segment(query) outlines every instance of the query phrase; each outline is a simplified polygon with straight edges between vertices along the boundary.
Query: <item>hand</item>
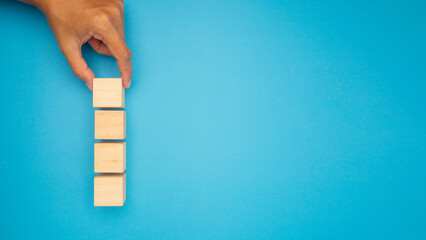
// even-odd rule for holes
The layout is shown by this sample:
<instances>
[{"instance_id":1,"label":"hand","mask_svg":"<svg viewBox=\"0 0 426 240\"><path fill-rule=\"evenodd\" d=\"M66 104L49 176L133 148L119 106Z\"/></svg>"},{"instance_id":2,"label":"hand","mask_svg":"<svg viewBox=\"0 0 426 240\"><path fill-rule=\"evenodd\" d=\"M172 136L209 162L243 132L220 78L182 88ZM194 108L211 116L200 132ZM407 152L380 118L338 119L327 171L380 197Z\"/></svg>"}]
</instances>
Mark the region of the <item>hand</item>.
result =
<instances>
[{"instance_id":1,"label":"hand","mask_svg":"<svg viewBox=\"0 0 426 240\"><path fill-rule=\"evenodd\" d=\"M125 43L124 24L124 6L122 0L21 0L39 8L45 15L50 27L56 38L60 49L65 56L74 74L85 82L91 91L92 90L94 74L88 66L82 56L81 47L87 41L97 53L116 57L124 88L129 88L132 73L131 56L131 52Z\"/></svg>"}]
</instances>

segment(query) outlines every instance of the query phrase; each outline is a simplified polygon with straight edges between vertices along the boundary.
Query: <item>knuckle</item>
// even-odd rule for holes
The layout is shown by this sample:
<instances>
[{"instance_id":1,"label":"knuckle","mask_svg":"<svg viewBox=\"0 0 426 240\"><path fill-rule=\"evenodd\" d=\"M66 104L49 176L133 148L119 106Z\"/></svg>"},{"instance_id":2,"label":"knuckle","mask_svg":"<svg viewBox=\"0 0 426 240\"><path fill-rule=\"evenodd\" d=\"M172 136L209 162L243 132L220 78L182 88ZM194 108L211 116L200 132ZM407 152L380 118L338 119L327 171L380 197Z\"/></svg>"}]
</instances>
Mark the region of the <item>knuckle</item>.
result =
<instances>
[{"instance_id":1,"label":"knuckle","mask_svg":"<svg viewBox=\"0 0 426 240\"><path fill-rule=\"evenodd\" d=\"M84 70L78 62L74 59L67 59L72 71L75 76L81 79L84 79Z\"/></svg>"},{"instance_id":2,"label":"knuckle","mask_svg":"<svg viewBox=\"0 0 426 240\"><path fill-rule=\"evenodd\" d=\"M67 51L65 45L62 43L58 43L59 48L62 53L65 54L66 54Z\"/></svg>"},{"instance_id":3,"label":"knuckle","mask_svg":"<svg viewBox=\"0 0 426 240\"><path fill-rule=\"evenodd\" d=\"M57 36L57 40L58 46L61 52L65 55L66 55L67 51L68 53L70 48L69 46L69 42L64 40L64 37L60 36Z\"/></svg>"},{"instance_id":4,"label":"knuckle","mask_svg":"<svg viewBox=\"0 0 426 240\"><path fill-rule=\"evenodd\" d=\"M72 49L69 44L61 43L58 45L60 50L64 56L68 59L72 51Z\"/></svg>"},{"instance_id":5,"label":"knuckle","mask_svg":"<svg viewBox=\"0 0 426 240\"><path fill-rule=\"evenodd\" d=\"M104 5L101 10L98 11L102 12L107 15L110 19L111 20L115 20L121 18L121 16L124 10L124 8L121 8L119 4L114 2L109 2Z\"/></svg>"},{"instance_id":6,"label":"knuckle","mask_svg":"<svg viewBox=\"0 0 426 240\"><path fill-rule=\"evenodd\" d=\"M117 2L116 3L116 4L121 11L122 12L124 12L124 3L121 1Z\"/></svg>"},{"instance_id":7,"label":"knuckle","mask_svg":"<svg viewBox=\"0 0 426 240\"><path fill-rule=\"evenodd\" d=\"M72 67L72 71L76 77L80 78L78 79L83 79L84 77L83 71L79 70L74 67Z\"/></svg>"},{"instance_id":8,"label":"knuckle","mask_svg":"<svg viewBox=\"0 0 426 240\"><path fill-rule=\"evenodd\" d=\"M123 52L122 57L123 55L123 58L127 59L131 59L132 55L132 53L127 47Z\"/></svg>"},{"instance_id":9,"label":"knuckle","mask_svg":"<svg viewBox=\"0 0 426 240\"><path fill-rule=\"evenodd\" d=\"M132 69L131 69L121 72L122 77L126 77L130 78L132 75Z\"/></svg>"},{"instance_id":10,"label":"knuckle","mask_svg":"<svg viewBox=\"0 0 426 240\"><path fill-rule=\"evenodd\" d=\"M121 16L122 12L120 8L116 5L114 5L110 7L109 10L110 11L112 16L116 18L122 17Z\"/></svg>"},{"instance_id":11,"label":"knuckle","mask_svg":"<svg viewBox=\"0 0 426 240\"><path fill-rule=\"evenodd\" d=\"M94 20L96 25L97 24L101 26L106 27L108 28L112 26L110 14L109 16L108 12L101 10L103 11L98 11L94 16Z\"/></svg>"}]
</instances>

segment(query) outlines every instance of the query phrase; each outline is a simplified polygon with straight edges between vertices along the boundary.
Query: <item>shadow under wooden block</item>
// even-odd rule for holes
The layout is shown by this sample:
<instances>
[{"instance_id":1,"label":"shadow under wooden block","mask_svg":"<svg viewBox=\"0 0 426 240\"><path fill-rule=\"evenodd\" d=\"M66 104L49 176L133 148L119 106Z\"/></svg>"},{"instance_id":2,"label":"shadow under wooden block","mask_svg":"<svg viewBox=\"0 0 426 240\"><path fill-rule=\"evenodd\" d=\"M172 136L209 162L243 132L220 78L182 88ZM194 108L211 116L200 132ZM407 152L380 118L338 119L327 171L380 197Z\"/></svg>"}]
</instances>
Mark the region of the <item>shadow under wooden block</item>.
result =
<instances>
[{"instance_id":1,"label":"shadow under wooden block","mask_svg":"<svg viewBox=\"0 0 426 240\"><path fill-rule=\"evenodd\" d=\"M102 173L95 176L94 181L94 206L123 206L126 199L126 173Z\"/></svg>"},{"instance_id":2,"label":"shadow under wooden block","mask_svg":"<svg viewBox=\"0 0 426 240\"><path fill-rule=\"evenodd\" d=\"M126 138L126 111L118 111L96 110L95 113L95 139L112 139L121 140Z\"/></svg>"},{"instance_id":3,"label":"shadow under wooden block","mask_svg":"<svg viewBox=\"0 0 426 240\"><path fill-rule=\"evenodd\" d=\"M122 78L93 78L93 107L100 108L125 108L125 91L122 85Z\"/></svg>"},{"instance_id":4,"label":"shadow under wooden block","mask_svg":"<svg viewBox=\"0 0 426 240\"><path fill-rule=\"evenodd\" d=\"M99 142L94 144L94 171L98 173L123 173L126 168L126 142Z\"/></svg>"}]
</instances>

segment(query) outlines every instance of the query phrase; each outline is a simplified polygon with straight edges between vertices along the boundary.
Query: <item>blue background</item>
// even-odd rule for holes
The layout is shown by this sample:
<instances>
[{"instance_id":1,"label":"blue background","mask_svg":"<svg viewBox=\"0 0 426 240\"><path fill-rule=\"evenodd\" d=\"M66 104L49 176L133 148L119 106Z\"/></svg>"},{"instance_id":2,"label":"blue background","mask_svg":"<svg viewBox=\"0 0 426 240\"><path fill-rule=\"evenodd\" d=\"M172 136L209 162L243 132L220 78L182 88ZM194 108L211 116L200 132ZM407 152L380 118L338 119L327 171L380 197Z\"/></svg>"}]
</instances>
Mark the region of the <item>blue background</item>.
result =
<instances>
[{"instance_id":1,"label":"blue background","mask_svg":"<svg viewBox=\"0 0 426 240\"><path fill-rule=\"evenodd\" d=\"M426 110L425 106L426 72L426 3L421 1L201 1L136 1L126 1L126 37L133 54L133 79L131 88L126 92L127 128L127 202L123 208L93 208L93 132L94 112L91 92L72 74L42 14L32 7L13 1L1 1L0 6L0 88L1 116L0 205L0 239L375 239L426 239ZM100 56L85 45L83 53L97 77L119 77L114 58Z\"/></svg>"}]
</instances>

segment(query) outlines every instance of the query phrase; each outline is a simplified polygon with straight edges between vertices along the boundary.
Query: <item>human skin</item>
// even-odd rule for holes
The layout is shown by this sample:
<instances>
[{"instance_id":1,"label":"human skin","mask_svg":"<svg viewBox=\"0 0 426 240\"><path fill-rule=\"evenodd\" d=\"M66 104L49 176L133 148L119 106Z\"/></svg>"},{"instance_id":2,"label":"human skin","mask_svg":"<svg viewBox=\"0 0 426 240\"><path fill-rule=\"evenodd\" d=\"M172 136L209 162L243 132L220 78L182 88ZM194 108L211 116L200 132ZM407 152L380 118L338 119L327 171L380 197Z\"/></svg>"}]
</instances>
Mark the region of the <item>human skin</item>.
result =
<instances>
[{"instance_id":1,"label":"human skin","mask_svg":"<svg viewBox=\"0 0 426 240\"><path fill-rule=\"evenodd\" d=\"M46 17L50 27L55 36L61 51L67 60L74 74L85 82L89 89L93 90L93 79L95 76L93 72L88 66L81 53L81 47L84 43L88 42L93 49L100 54L116 57L124 88L128 88L130 85L132 72L131 53L125 42L124 23L124 6L122 0L23 0L20 1L33 5L42 11Z\"/></svg>"}]
</instances>

